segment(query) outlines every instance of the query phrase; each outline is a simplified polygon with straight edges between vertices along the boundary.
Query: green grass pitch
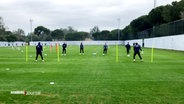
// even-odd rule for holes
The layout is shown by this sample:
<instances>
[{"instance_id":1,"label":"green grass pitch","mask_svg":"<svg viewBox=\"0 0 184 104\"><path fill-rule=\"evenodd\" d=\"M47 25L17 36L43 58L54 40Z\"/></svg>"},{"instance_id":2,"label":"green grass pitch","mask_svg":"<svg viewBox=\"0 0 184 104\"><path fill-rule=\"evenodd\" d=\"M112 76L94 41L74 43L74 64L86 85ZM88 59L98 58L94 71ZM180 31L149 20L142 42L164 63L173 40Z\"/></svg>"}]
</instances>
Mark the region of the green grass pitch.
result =
<instances>
[{"instance_id":1,"label":"green grass pitch","mask_svg":"<svg viewBox=\"0 0 184 104\"><path fill-rule=\"evenodd\" d=\"M142 56L145 62L141 62L137 55L135 64L132 58L133 51L131 49L131 57L126 56L125 48L123 46L119 46L119 61L116 62L116 46L110 46L107 55L102 55L102 46L85 46L85 55L79 55L79 46L68 46L66 56L60 56L60 63L58 60L55 47L54 46L51 54L50 47L45 47L43 54L48 54L44 58L45 62L41 61L40 57L38 58L38 62L35 62L35 47L29 47L28 58L28 62L26 62L25 47L21 47L20 49L8 47L4 48L0 48L0 104L184 104L184 52L154 49L154 62L151 64L151 49L144 48L144 53ZM11 94L11 91L25 91L26 90L28 95L20 94ZM97 55L93 55L96 51ZM54 82L54 84L50 84L50 82ZM60 47L60 53L61 51L61 45Z\"/></svg>"}]
</instances>

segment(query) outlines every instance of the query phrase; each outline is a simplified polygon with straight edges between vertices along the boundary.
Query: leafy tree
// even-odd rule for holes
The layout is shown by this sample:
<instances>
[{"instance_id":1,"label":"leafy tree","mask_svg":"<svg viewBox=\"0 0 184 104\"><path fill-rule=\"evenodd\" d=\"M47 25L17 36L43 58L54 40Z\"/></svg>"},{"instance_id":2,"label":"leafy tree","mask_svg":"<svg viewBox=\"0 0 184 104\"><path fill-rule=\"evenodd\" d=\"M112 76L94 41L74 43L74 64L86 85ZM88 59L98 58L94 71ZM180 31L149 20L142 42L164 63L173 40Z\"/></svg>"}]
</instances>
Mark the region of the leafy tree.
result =
<instances>
[{"instance_id":1,"label":"leafy tree","mask_svg":"<svg viewBox=\"0 0 184 104\"><path fill-rule=\"evenodd\" d=\"M36 36L45 35L49 35L50 34L50 30L46 28L43 26L39 26L34 29L34 34L38 35Z\"/></svg>"},{"instance_id":2,"label":"leafy tree","mask_svg":"<svg viewBox=\"0 0 184 104\"><path fill-rule=\"evenodd\" d=\"M164 21L168 22L172 21L172 16L171 18L172 12L171 14L172 10L172 6L170 5L166 5L163 10L163 17Z\"/></svg>"},{"instance_id":3,"label":"leafy tree","mask_svg":"<svg viewBox=\"0 0 184 104\"><path fill-rule=\"evenodd\" d=\"M57 29L53 31L52 30L51 35L54 40L63 40L64 38L64 33L61 29Z\"/></svg>"},{"instance_id":4,"label":"leafy tree","mask_svg":"<svg viewBox=\"0 0 184 104\"><path fill-rule=\"evenodd\" d=\"M118 35L119 29L114 29L116 30L112 30L109 35L109 40L118 40ZM121 34L119 34L120 36L121 37ZM120 39L121 39L122 38L120 38Z\"/></svg>"},{"instance_id":5,"label":"leafy tree","mask_svg":"<svg viewBox=\"0 0 184 104\"><path fill-rule=\"evenodd\" d=\"M121 35L122 39L123 40L133 39L132 30L130 25L126 26L122 31L122 37Z\"/></svg>"},{"instance_id":6,"label":"leafy tree","mask_svg":"<svg viewBox=\"0 0 184 104\"><path fill-rule=\"evenodd\" d=\"M165 19L163 17L162 13L163 15L164 6L159 6L161 7L158 7L154 9L150 10L152 11L148 13L150 14L147 16L149 16L149 20L152 25L159 25L167 22L163 20Z\"/></svg>"},{"instance_id":7,"label":"leafy tree","mask_svg":"<svg viewBox=\"0 0 184 104\"><path fill-rule=\"evenodd\" d=\"M109 39L110 31L106 30L102 30L104 31L101 31L100 36L100 40L112 40L110 39Z\"/></svg>"},{"instance_id":8,"label":"leafy tree","mask_svg":"<svg viewBox=\"0 0 184 104\"><path fill-rule=\"evenodd\" d=\"M13 30L13 34L21 35L25 35L25 34L24 30L19 28L20 29L18 29L14 31Z\"/></svg>"},{"instance_id":9,"label":"leafy tree","mask_svg":"<svg viewBox=\"0 0 184 104\"><path fill-rule=\"evenodd\" d=\"M133 31L135 31L136 32L145 30L151 28L152 26L150 23L147 15L143 15L145 16L142 16L134 20L130 23L131 28L132 26Z\"/></svg>"},{"instance_id":10,"label":"leafy tree","mask_svg":"<svg viewBox=\"0 0 184 104\"><path fill-rule=\"evenodd\" d=\"M4 30L5 31L3 18L1 16L0 18L0 30Z\"/></svg>"},{"instance_id":11,"label":"leafy tree","mask_svg":"<svg viewBox=\"0 0 184 104\"><path fill-rule=\"evenodd\" d=\"M99 39L100 29L97 27L99 26L94 26L90 31L90 36L94 38L94 40L99 40L100 38Z\"/></svg>"},{"instance_id":12,"label":"leafy tree","mask_svg":"<svg viewBox=\"0 0 184 104\"><path fill-rule=\"evenodd\" d=\"M66 40L86 40L84 39L88 38L88 33L86 32L75 32L73 33L68 33L65 37Z\"/></svg>"},{"instance_id":13,"label":"leafy tree","mask_svg":"<svg viewBox=\"0 0 184 104\"><path fill-rule=\"evenodd\" d=\"M47 35L45 39L45 41L52 41L52 36L51 35Z\"/></svg>"},{"instance_id":14,"label":"leafy tree","mask_svg":"<svg viewBox=\"0 0 184 104\"><path fill-rule=\"evenodd\" d=\"M0 35L0 41L7 41L6 37L2 35Z\"/></svg>"},{"instance_id":15,"label":"leafy tree","mask_svg":"<svg viewBox=\"0 0 184 104\"><path fill-rule=\"evenodd\" d=\"M95 32L97 33L93 33L92 35L95 41L96 40L101 40L100 36L100 32Z\"/></svg>"},{"instance_id":16,"label":"leafy tree","mask_svg":"<svg viewBox=\"0 0 184 104\"><path fill-rule=\"evenodd\" d=\"M12 34L7 36L6 37L7 41L9 42L13 42L18 40L16 36Z\"/></svg>"}]
</instances>

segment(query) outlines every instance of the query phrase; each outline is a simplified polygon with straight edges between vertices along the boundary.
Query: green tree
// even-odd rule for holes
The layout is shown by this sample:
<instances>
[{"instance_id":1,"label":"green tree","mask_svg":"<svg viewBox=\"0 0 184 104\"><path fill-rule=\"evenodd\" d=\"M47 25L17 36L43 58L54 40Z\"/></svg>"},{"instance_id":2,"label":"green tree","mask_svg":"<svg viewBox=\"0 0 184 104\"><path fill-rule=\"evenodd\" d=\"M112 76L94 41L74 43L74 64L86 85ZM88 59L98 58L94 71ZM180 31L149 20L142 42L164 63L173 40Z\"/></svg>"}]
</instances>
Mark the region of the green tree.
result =
<instances>
[{"instance_id":1,"label":"green tree","mask_svg":"<svg viewBox=\"0 0 184 104\"><path fill-rule=\"evenodd\" d=\"M37 36L44 35L49 35L50 34L50 30L46 28L43 26L39 26L34 29L34 34L39 35Z\"/></svg>"},{"instance_id":2,"label":"green tree","mask_svg":"<svg viewBox=\"0 0 184 104\"><path fill-rule=\"evenodd\" d=\"M24 30L19 28L19 29L16 30L12 32L13 34L20 35L25 35L25 34Z\"/></svg>"},{"instance_id":3,"label":"green tree","mask_svg":"<svg viewBox=\"0 0 184 104\"><path fill-rule=\"evenodd\" d=\"M0 17L0 34L3 34L5 30L4 25L5 25L2 17Z\"/></svg>"},{"instance_id":4,"label":"green tree","mask_svg":"<svg viewBox=\"0 0 184 104\"><path fill-rule=\"evenodd\" d=\"M109 38L110 32L111 31L106 30L104 30L100 32L100 40L112 40Z\"/></svg>"},{"instance_id":5,"label":"green tree","mask_svg":"<svg viewBox=\"0 0 184 104\"><path fill-rule=\"evenodd\" d=\"M8 35L7 34L6 38L8 42L13 42L18 40L16 36L12 34Z\"/></svg>"},{"instance_id":6,"label":"green tree","mask_svg":"<svg viewBox=\"0 0 184 104\"><path fill-rule=\"evenodd\" d=\"M53 31L52 30L51 35L54 40L63 40L64 38L64 33L61 29L57 29Z\"/></svg>"},{"instance_id":7,"label":"green tree","mask_svg":"<svg viewBox=\"0 0 184 104\"><path fill-rule=\"evenodd\" d=\"M165 20L164 22L163 14L164 6L160 6L156 8L151 10L152 11L148 13L150 14L147 16L149 16L149 20L150 22L153 26L158 25L165 23L167 22Z\"/></svg>"},{"instance_id":8,"label":"green tree","mask_svg":"<svg viewBox=\"0 0 184 104\"><path fill-rule=\"evenodd\" d=\"M98 26L94 26L90 31L90 36L95 40L99 40L100 38L99 33L100 35L100 30Z\"/></svg>"},{"instance_id":9,"label":"green tree","mask_svg":"<svg viewBox=\"0 0 184 104\"><path fill-rule=\"evenodd\" d=\"M66 40L79 40L77 41L81 40L84 40L89 37L88 33L86 32L75 32L73 33L68 33L65 37Z\"/></svg>"},{"instance_id":10,"label":"green tree","mask_svg":"<svg viewBox=\"0 0 184 104\"><path fill-rule=\"evenodd\" d=\"M119 29L114 29L116 30L112 30L109 35L109 40L118 40L118 35ZM121 34L119 34L120 36L120 40L121 38Z\"/></svg>"},{"instance_id":11,"label":"green tree","mask_svg":"<svg viewBox=\"0 0 184 104\"><path fill-rule=\"evenodd\" d=\"M164 21L168 22L172 21L172 15L171 17L172 13L171 14L172 10L172 6L170 5L166 5L163 10L163 16L162 14Z\"/></svg>"}]
</instances>

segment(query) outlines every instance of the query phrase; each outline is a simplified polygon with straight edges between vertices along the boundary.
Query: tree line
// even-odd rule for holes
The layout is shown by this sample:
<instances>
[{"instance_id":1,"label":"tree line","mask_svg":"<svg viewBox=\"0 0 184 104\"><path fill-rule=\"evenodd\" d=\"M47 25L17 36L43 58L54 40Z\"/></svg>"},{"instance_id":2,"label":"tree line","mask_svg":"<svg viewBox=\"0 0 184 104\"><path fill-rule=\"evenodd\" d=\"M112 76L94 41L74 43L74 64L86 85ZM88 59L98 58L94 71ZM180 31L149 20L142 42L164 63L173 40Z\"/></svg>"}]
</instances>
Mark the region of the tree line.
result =
<instances>
[{"instance_id":1,"label":"tree line","mask_svg":"<svg viewBox=\"0 0 184 104\"><path fill-rule=\"evenodd\" d=\"M22 29L18 29L14 31L7 31L5 24L2 17L0 17L0 41L10 41L8 42L17 41L27 41L25 42L34 41L50 41L71 40L84 40L88 39L97 40L120 40L137 39L138 37L138 32L148 29L153 28L153 26L159 26L159 25L178 20L184 18L184 0L178 1L180 2L175 1L170 4L164 6L160 6L153 9L146 15L141 16L131 21L129 25L122 29L115 29L111 31L107 30L102 30L102 31L97 27L99 26L95 26L89 31L91 32L79 32L70 26L67 28L62 28L53 30L53 31L43 26L39 26L35 28L33 33L28 33L30 34L26 35Z\"/></svg>"},{"instance_id":2,"label":"tree line","mask_svg":"<svg viewBox=\"0 0 184 104\"><path fill-rule=\"evenodd\" d=\"M122 34L121 39L123 40L130 39L134 39L138 38L138 32L152 28L154 27L152 26L157 26L171 22L182 19L184 18L184 0L182 0L178 2L176 1L172 2L172 4L169 4L164 6L160 6L153 9L147 14L149 15L144 15L137 18L132 21L131 22L130 24L123 29L122 30Z\"/></svg>"}]
</instances>

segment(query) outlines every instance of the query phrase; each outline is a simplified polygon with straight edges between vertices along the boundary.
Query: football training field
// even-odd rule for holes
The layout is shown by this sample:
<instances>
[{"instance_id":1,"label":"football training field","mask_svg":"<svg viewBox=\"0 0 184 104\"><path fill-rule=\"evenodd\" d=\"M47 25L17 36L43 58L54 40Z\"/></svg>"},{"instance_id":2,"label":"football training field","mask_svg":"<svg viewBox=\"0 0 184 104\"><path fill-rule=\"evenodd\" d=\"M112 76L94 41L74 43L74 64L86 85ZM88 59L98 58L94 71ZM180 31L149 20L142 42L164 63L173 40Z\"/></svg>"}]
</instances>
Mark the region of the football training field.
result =
<instances>
[{"instance_id":1,"label":"football training field","mask_svg":"<svg viewBox=\"0 0 184 104\"><path fill-rule=\"evenodd\" d=\"M45 62L41 61L40 57L38 58L38 62L35 62L35 47L28 46L28 62L26 62L26 47L14 48L10 47L0 48L0 104L184 104L184 52L154 49L154 59L152 64L151 61L151 49L143 48L144 54L141 54L145 62L141 62L137 55L135 64L132 58L133 50L131 50L131 54L129 58L126 55L125 47L119 45L118 54L118 61L117 63L116 50L116 46L110 46L107 55L102 56L102 50L103 46L85 46L85 55L79 55L79 46L67 46L67 55L65 56L60 55L60 59L59 63L55 47L54 46L51 53L50 51L50 47L45 47L43 54ZM61 53L61 46L59 51Z\"/></svg>"}]
</instances>

